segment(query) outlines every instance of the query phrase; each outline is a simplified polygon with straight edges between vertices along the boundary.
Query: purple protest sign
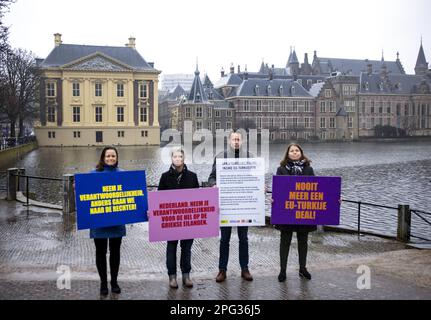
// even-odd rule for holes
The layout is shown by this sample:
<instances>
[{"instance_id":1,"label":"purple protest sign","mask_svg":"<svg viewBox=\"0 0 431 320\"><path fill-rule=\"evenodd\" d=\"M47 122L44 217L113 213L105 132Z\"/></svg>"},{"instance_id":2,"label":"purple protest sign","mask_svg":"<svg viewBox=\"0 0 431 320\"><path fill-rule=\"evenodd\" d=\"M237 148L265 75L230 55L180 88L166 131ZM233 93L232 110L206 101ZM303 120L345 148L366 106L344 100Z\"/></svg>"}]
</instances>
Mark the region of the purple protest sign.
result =
<instances>
[{"instance_id":1,"label":"purple protest sign","mask_svg":"<svg viewBox=\"0 0 431 320\"><path fill-rule=\"evenodd\" d=\"M340 219L341 177L293 176L273 176L273 180L272 197L274 201L272 206L271 223L276 224L307 225L339 225Z\"/></svg>"},{"instance_id":2,"label":"purple protest sign","mask_svg":"<svg viewBox=\"0 0 431 320\"><path fill-rule=\"evenodd\" d=\"M217 237L219 234L219 211L218 188L206 188L202 189L185 189L151 192L149 192L149 241L152 242Z\"/></svg>"}]
</instances>

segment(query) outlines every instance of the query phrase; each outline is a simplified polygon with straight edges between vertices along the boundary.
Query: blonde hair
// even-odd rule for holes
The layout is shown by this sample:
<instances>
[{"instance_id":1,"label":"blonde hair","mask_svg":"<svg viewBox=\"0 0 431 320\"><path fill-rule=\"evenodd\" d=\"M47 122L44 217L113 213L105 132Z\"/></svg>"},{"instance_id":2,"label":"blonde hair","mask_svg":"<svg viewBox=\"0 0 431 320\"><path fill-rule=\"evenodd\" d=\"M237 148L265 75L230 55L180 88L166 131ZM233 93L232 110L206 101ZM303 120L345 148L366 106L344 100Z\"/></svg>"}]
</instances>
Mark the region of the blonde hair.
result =
<instances>
[{"instance_id":1,"label":"blonde hair","mask_svg":"<svg viewBox=\"0 0 431 320\"><path fill-rule=\"evenodd\" d=\"M185 153L183 148L181 147L174 147L173 149L172 147L171 154L171 158L173 157L174 153L179 152L183 155L183 160L185 157Z\"/></svg>"}]
</instances>

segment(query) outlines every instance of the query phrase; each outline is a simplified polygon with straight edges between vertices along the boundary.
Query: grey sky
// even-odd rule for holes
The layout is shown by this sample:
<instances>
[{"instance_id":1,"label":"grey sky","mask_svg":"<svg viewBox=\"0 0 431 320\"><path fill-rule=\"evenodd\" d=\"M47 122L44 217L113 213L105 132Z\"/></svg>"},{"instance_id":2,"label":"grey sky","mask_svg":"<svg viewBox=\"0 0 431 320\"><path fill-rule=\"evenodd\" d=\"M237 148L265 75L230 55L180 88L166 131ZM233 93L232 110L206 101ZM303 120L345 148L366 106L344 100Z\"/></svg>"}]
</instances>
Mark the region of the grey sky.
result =
<instances>
[{"instance_id":1,"label":"grey sky","mask_svg":"<svg viewBox=\"0 0 431 320\"><path fill-rule=\"evenodd\" d=\"M395 60L397 50L407 73L413 73L422 34L426 60L431 61L431 24L429 17L431 10L431 0L364 0L358 1L336 0L280 1L210 0L160 0L148 1L126 0L119 1L109 0L19 0L5 17L6 24L11 25L10 42L15 47L21 47L32 51L44 59L54 47L53 33L60 32L63 36L63 43L123 46L131 35L137 38L137 49L147 61L155 61L155 67L165 73L193 73L197 56L201 72L207 72L214 82L219 79L221 66L228 72L231 63L242 68L247 65L249 71L257 71L263 58L265 62L280 67L285 66L289 55L290 46L295 46L299 60L303 62L304 53L308 51L310 63L315 49L320 57L368 59L381 59L382 49L386 60Z\"/></svg>"}]
</instances>

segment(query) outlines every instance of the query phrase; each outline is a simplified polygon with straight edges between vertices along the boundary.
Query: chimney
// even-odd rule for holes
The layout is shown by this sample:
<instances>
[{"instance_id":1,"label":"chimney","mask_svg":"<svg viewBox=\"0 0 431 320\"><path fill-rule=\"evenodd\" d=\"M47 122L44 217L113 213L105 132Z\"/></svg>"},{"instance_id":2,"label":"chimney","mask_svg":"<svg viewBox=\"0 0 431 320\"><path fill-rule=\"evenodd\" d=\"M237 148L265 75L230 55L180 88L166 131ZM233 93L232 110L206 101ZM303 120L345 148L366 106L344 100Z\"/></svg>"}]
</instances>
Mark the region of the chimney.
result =
<instances>
[{"instance_id":1,"label":"chimney","mask_svg":"<svg viewBox=\"0 0 431 320\"><path fill-rule=\"evenodd\" d=\"M371 75L373 71L372 66L372 64L370 63L368 64L367 65L367 71L368 75Z\"/></svg>"},{"instance_id":2,"label":"chimney","mask_svg":"<svg viewBox=\"0 0 431 320\"><path fill-rule=\"evenodd\" d=\"M233 74L234 74L234 66L232 62L230 69L230 73Z\"/></svg>"},{"instance_id":3,"label":"chimney","mask_svg":"<svg viewBox=\"0 0 431 320\"><path fill-rule=\"evenodd\" d=\"M55 47L57 47L61 45L62 43L62 38L61 40L62 35L58 33L56 33L55 35L54 33L55 41Z\"/></svg>"},{"instance_id":4,"label":"chimney","mask_svg":"<svg viewBox=\"0 0 431 320\"><path fill-rule=\"evenodd\" d=\"M129 40L128 44L125 45L129 48L131 48L135 49L136 47L136 38L132 37L131 37L127 40Z\"/></svg>"},{"instance_id":5,"label":"chimney","mask_svg":"<svg viewBox=\"0 0 431 320\"><path fill-rule=\"evenodd\" d=\"M239 64L238 66L238 70L237 68L238 72L236 73L240 74L241 73L240 66Z\"/></svg>"},{"instance_id":6,"label":"chimney","mask_svg":"<svg viewBox=\"0 0 431 320\"><path fill-rule=\"evenodd\" d=\"M308 59L308 53L305 53L304 60L304 64L309 64Z\"/></svg>"},{"instance_id":7,"label":"chimney","mask_svg":"<svg viewBox=\"0 0 431 320\"><path fill-rule=\"evenodd\" d=\"M247 65L245 66L245 70L244 79L247 80L248 80L248 74Z\"/></svg>"},{"instance_id":8,"label":"chimney","mask_svg":"<svg viewBox=\"0 0 431 320\"><path fill-rule=\"evenodd\" d=\"M225 72L223 67L222 66L221 73L221 77L224 77L225 76Z\"/></svg>"}]
</instances>

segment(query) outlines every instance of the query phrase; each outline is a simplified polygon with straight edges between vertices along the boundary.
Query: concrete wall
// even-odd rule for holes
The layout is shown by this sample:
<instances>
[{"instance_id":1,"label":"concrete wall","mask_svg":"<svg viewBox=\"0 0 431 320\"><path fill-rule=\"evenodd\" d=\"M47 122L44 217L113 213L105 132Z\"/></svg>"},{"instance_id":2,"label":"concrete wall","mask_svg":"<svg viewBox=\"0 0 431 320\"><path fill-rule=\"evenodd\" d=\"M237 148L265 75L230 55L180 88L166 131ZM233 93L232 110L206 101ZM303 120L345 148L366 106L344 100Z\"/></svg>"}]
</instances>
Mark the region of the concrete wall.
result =
<instances>
[{"instance_id":1,"label":"concrete wall","mask_svg":"<svg viewBox=\"0 0 431 320\"><path fill-rule=\"evenodd\" d=\"M38 144L37 142L33 142L31 143L12 148L3 150L0 151L0 167L2 167L9 163L14 162L15 162L23 155L33 150L38 148Z\"/></svg>"}]
</instances>

